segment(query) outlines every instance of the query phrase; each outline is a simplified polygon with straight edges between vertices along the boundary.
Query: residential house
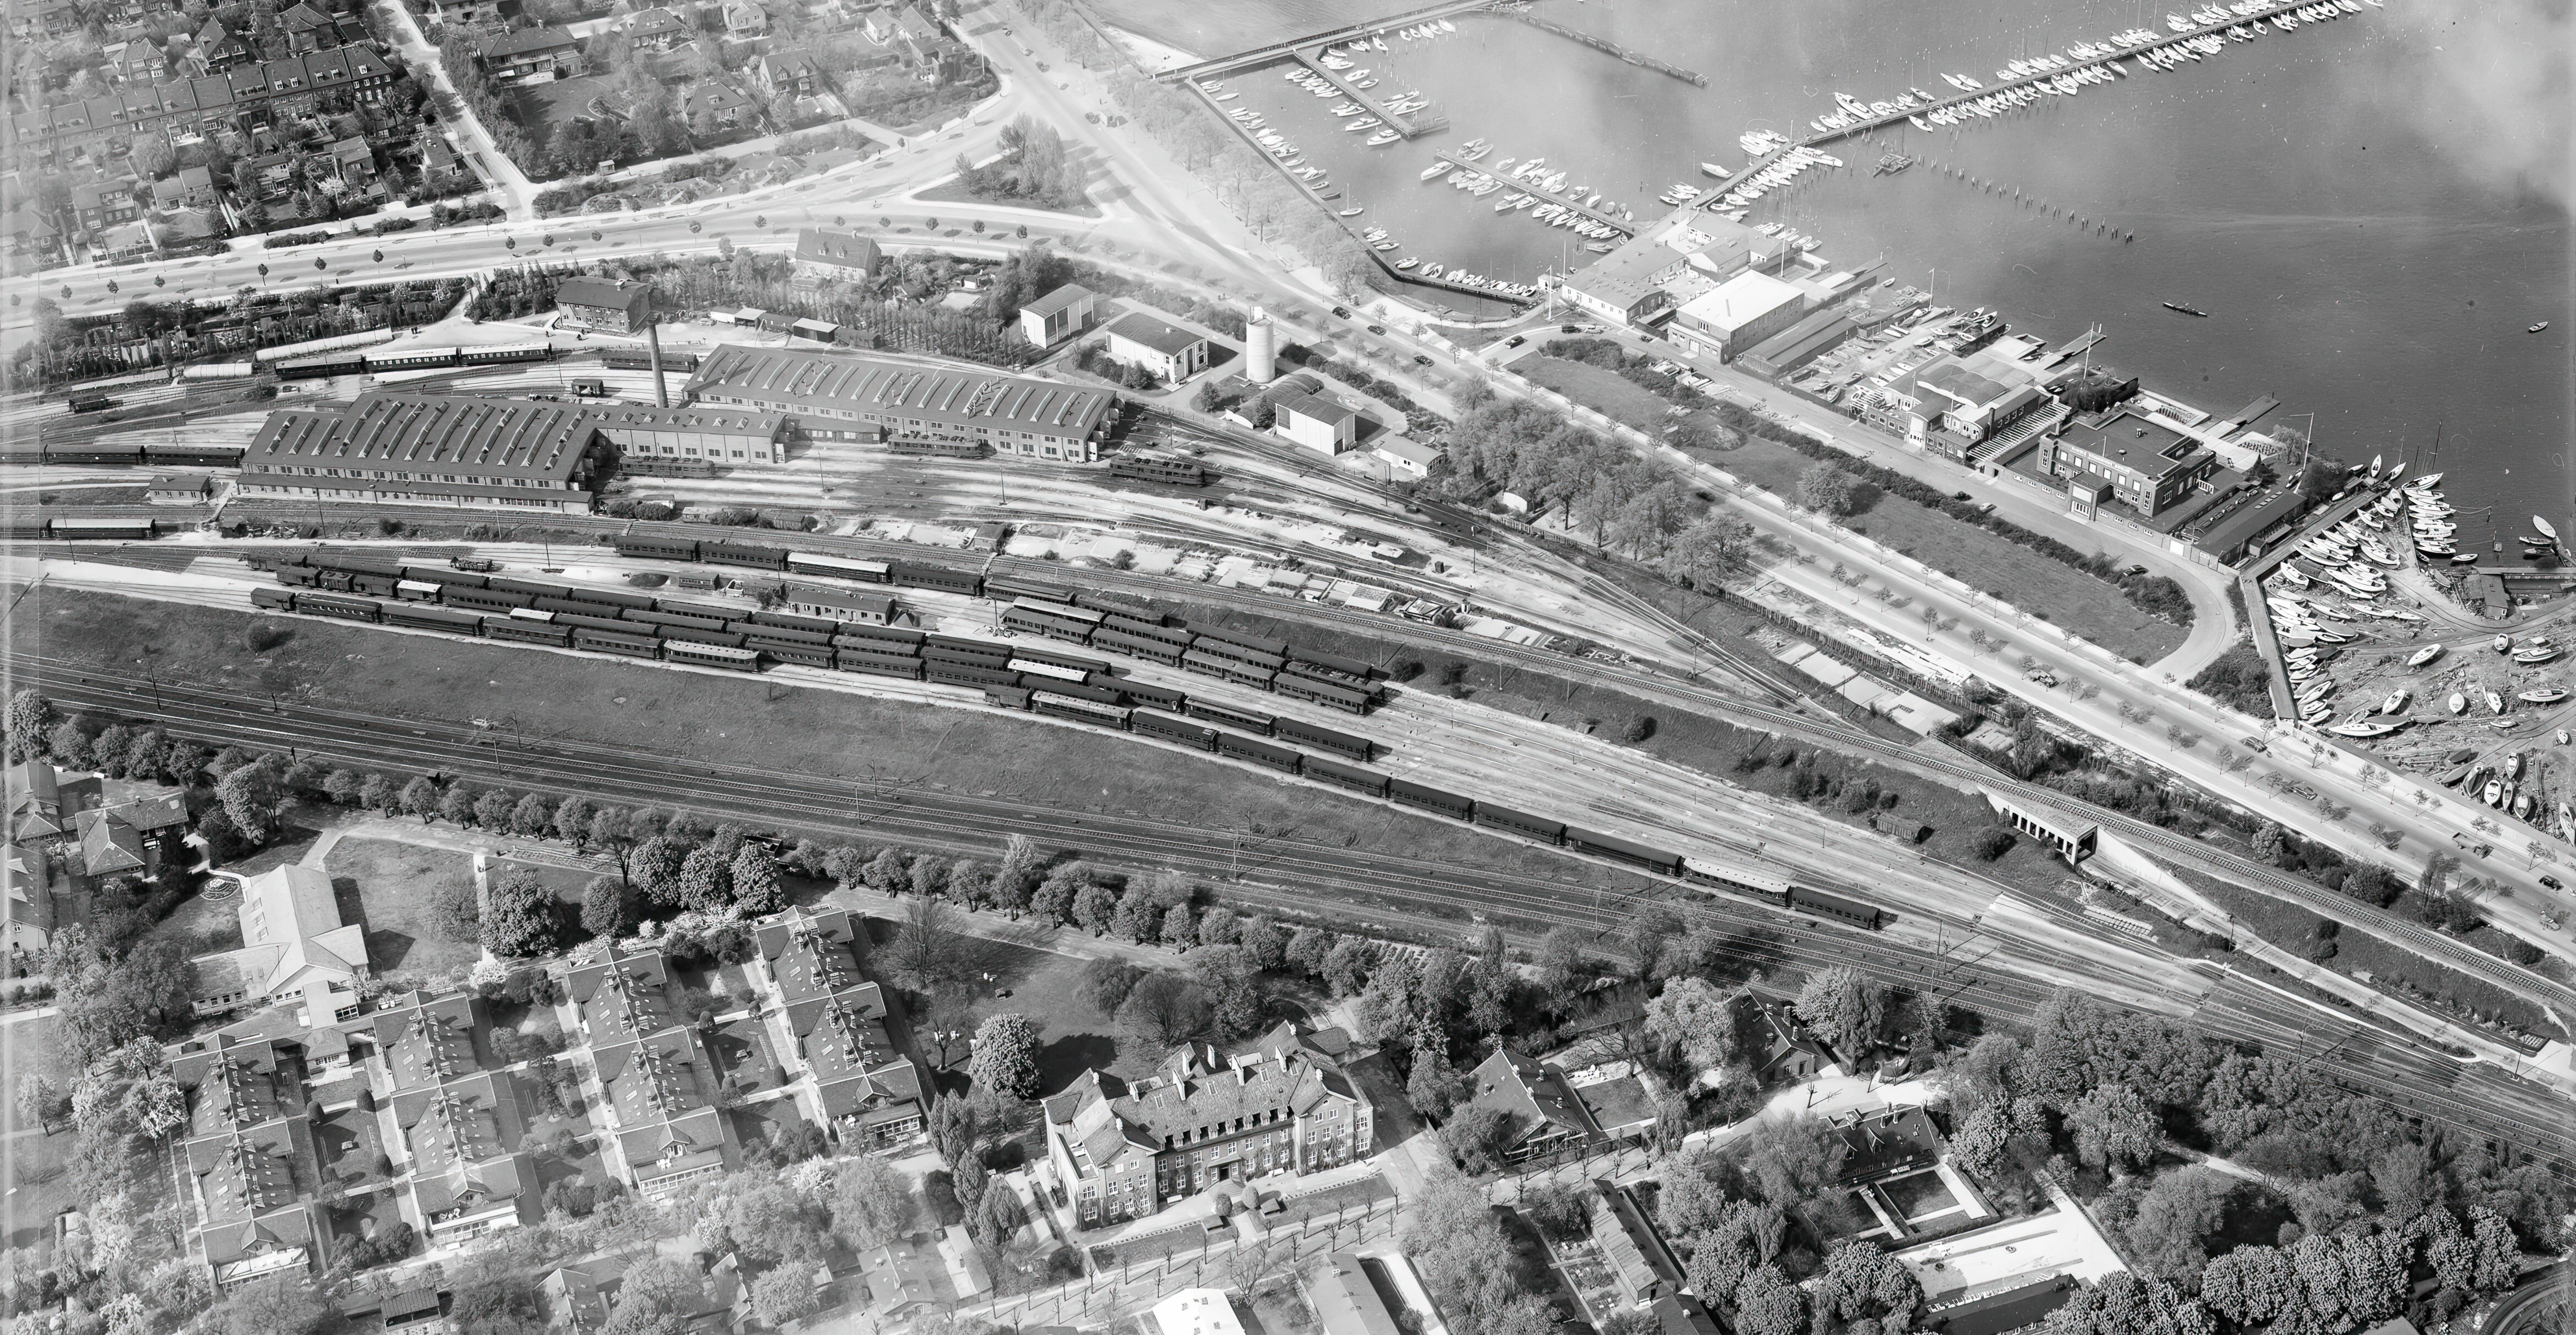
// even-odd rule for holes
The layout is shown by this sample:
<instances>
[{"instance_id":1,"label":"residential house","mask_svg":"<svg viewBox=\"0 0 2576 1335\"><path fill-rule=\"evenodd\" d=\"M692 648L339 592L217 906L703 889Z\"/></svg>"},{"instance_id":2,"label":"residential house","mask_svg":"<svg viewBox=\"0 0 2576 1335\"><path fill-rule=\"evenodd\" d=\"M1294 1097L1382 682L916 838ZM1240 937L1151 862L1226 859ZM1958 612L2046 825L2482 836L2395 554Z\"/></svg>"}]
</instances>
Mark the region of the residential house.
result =
<instances>
[{"instance_id":1,"label":"residential house","mask_svg":"<svg viewBox=\"0 0 2576 1335\"><path fill-rule=\"evenodd\" d=\"M472 28L503 22L500 0L418 0L431 23L438 26Z\"/></svg>"},{"instance_id":2,"label":"residential house","mask_svg":"<svg viewBox=\"0 0 2576 1335\"><path fill-rule=\"evenodd\" d=\"M597 1330L613 1310L629 1257L611 1256L563 1265L547 1272L537 1286L547 1329L581 1335Z\"/></svg>"},{"instance_id":3,"label":"residential house","mask_svg":"<svg viewBox=\"0 0 2576 1335\"><path fill-rule=\"evenodd\" d=\"M1659 1335L1727 1335L1724 1329L1700 1298L1686 1294L1668 1294L1656 1300L1652 1312L1660 1329Z\"/></svg>"},{"instance_id":4,"label":"residential house","mask_svg":"<svg viewBox=\"0 0 2576 1335\"><path fill-rule=\"evenodd\" d=\"M1274 393L1269 399L1274 413L1272 432L1297 444L1335 456L1356 443L1358 413L1322 395L1291 389Z\"/></svg>"},{"instance_id":5,"label":"residential house","mask_svg":"<svg viewBox=\"0 0 2576 1335\"><path fill-rule=\"evenodd\" d=\"M215 186L209 169L201 166L181 168L174 176L154 182L154 200L156 207L167 209L183 207L210 210L217 208L220 202L220 194Z\"/></svg>"},{"instance_id":6,"label":"residential house","mask_svg":"<svg viewBox=\"0 0 2576 1335\"><path fill-rule=\"evenodd\" d=\"M1169 384L1177 384L1206 367L1211 357L1207 337L1183 328L1138 309L1109 324L1107 350L1112 361L1143 368Z\"/></svg>"},{"instance_id":7,"label":"residential house","mask_svg":"<svg viewBox=\"0 0 2576 1335\"><path fill-rule=\"evenodd\" d=\"M748 40L768 33L771 17L761 0L723 0L723 19L727 36L736 40Z\"/></svg>"},{"instance_id":8,"label":"residential house","mask_svg":"<svg viewBox=\"0 0 2576 1335\"><path fill-rule=\"evenodd\" d=\"M312 1026L332 1024L357 1013L360 985L370 974L363 926L342 922L330 877L319 869L293 863L243 880L237 911L244 947L196 957L195 1010L202 1015L249 1006L294 1002L303 1007L303 1023Z\"/></svg>"},{"instance_id":9,"label":"residential house","mask_svg":"<svg viewBox=\"0 0 2576 1335\"><path fill-rule=\"evenodd\" d=\"M372 149L364 137L350 137L332 143L328 150L334 171L340 180L354 188L363 188L376 182L377 170Z\"/></svg>"},{"instance_id":10,"label":"residential house","mask_svg":"<svg viewBox=\"0 0 2576 1335\"><path fill-rule=\"evenodd\" d=\"M620 1169L635 1189L650 1199L663 1200L692 1181L725 1172L735 1165L736 1151L729 1122L714 1102L718 1080L694 1030L668 1027L659 1032L592 1047L592 1059L602 1093L597 1106L610 1134L604 1137L609 1161Z\"/></svg>"},{"instance_id":11,"label":"residential house","mask_svg":"<svg viewBox=\"0 0 2576 1335\"><path fill-rule=\"evenodd\" d=\"M9 768L6 775L10 843L46 847L69 836L73 827L66 808L58 771L44 760L30 760Z\"/></svg>"},{"instance_id":12,"label":"residential house","mask_svg":"<svg viewBox=\"0 0 2576 1335\"><path fill-rule=\"evenodd\" d=\"M593 1047L618 1043L686 1022L678 1008L666 958L658 951L621 952L611 945L597 958L570 968L565 980L580 1036Z\"/></svg>"},{"instance_id":13,"label":"residential house","mask_svg":"<svg viewBox=\"0 0 2576 1335\"><path fill-rule=\"evenodd\" d=\"M316 51L339 44L338 29L330 17L303 0L298 1L278 14L279 23L287 38L290 51L298 53Z\"/></svg>"},{"instance_id":14,"label":"residential house","mask_svg":"<svg viewBox=\"0 0 2576 1335\"><path fill-rule=\"evenodd\" d=\"M766 989L775 1001L774 1019L786 1031L780 1049L790 1054L798 1103L816 1123L830 1128L846 1147L883 1150L909 1143L925 1129L929 1082L913 1058L896 1049L887 1025L888 1008L880 986L864 977L854 947L858 926L846 910L796 910L764 920L757 929Z\"/></svg>"},{"instance_id":15,"label":"residential house","mask_svg":"<svg viewBox=\"0 0 2576 1335\"><path fill-rule=\"evenodd\" d=\"M652 322L653 287L642 280L617 280L589 277L575 277L562 280L555 289L555 301L560 323L587 329L624 334L639 332Z\"/></svg>"},{"instance_id":16,"label":"residential house","mask_svg":"<svg viewBox=\"0 0 2576 1335\"><path fill-rule=\"evenodd\" d=\"M1841 1114L1829 1119L1847 1148L1841 1168L1841 1182L1856 1186L1881 1182L1931 1167L1941 1156L1943 1141L1922 1106L1889 1106L1876 1111Z\"/></svg>"},{"instance_id":17,"label":"residential house","mask_svg":"<svg viewBox=\"0 0 2576 1335\"><path fill-rule=\"evenodd\" d=\"M1089 328L1096 318L1097 297L1079 284L1065 284L1022 306L1019 316L1023 336L1036 347L1050 347Z\"/></svg>"},{"instance_id":18,"label":"residential house","mask_svg":"<svg viewBox=\"0 0 2576 1335\"><path fill-rule=\"evenodd\" d=\"M1373 1105L1342 1068L1351 1047L1346 1033L1284 1024L1232 1056L1195 1043L1175 1052L1158 1074L1127 1086L1094 1069L1045 1102L1049 1172L1083 1228L1101 1227L1154 1213L1163 1205L1216 1184L1276 1173L1305 1174L1367 1158L1373 1151Z\"/></svg>"},{"instance_id":19,"label":"residential house","mask_svg":"<svg viewBox=\"0 0 2576 1335\"><path fill-rule=\"evenodd\" d=\"M360 102L379 102L396 77L391 64L369 44L360 43L262 62L241 61L220 72L124 86L113 95L63 101L0 116L0 139L29 154L96 153L144 134L162 135L184 144L213 131L228 128L248 132L313 110L325 94L344 93Z\"/></svg>"},{"instance_id":20,"label":"residential house","mask_svg":"<svg viewBox=\"0 0 2576 1335\"><path fill-rule=\"evenodd\" d=\"M694 133L717 133L756 126L760 118L758 105L745 95L717 80L703 78L683 91L679 100L679 109Z\"/></svg>"},{"instance_id":21,"label":"residential house","mask_svg":"<svg viewBox=\"0 0 2576 1335\"><path fill-rule=\"evenodd\" d=\"M132 222L140 216L141 210L134 197L134 183L130 180L88 182L78 185L71 190L71 208L78 232L95 234Z\"/></svg>"},{"instance_id":22,"label":"residential house","mask_svg":"<svg viewBox=\"0 0 2576 1335\"><path fill-rule=\"evenodd\" d=\"M1737 1015L1741 1049L1746 1055L1759 1083L1800 1082L1813 1078L1835 1063L1833 1055L1797 1016L1789 998L1748 987L1730 1002Z\"/></svg>"},{"instance_id":23,"label":"residential house","mask_svg":"<svg viewBox=\"0 0 2576 1335\"><path fill-rule=\"evenodd\" d=\"M219 1291L278 1275L316 1272L328 1260L318 1197L323 1185L310 1124L304 1054L300 1043L274 1038L238 1038L223 1032L170 1047L170 1070L185 1102L178 1161L198 1251Z\"/></svg>"},{"instance_id":24,"label":"residential house","mask_svg":"<svg viewBox=\"0 0 2576 1335\"><path fill-rule=\"evenodd\" d=\"M405 1175L406 1213L431 1246L443 1246L544 1218L533 1161L517 1150L526 1133L511 1072L481 1071L396 1092L390 1104L402 1151L395 1166Z\"/></svg>"},{"instance_id":25,"label":"residential house","mask_svg":"<svg viewBox=\"0 0 2576 1335\"><path fill-rule=\"evenodd\" d=\"M170 75L170 63L163 47L156 40L140 39L112 44L102 49L102 73L115 85L156 83Z\"/></svg>"},{"instance_id":26,"label":"residential house","mask_svg":"<svg viewBox=\"0 0 2576 1335\"><path fill-rule=\"evenodd\" d=\"M219 74L250 61L254 55L244 41L230 32L220 20L212 17L193 36L194 58L200 67L210 74Z\"/></svg>"},{"instance_id":27,"label":"residential house","mask_svg":"<svg viewBox=\"0 0 2576 1335\"><path fill-rule=\"evenodd\" d=\"M1498 1044L1494 1052L1470 1073L1468 1105L1500 1112L1508 1123L1502 1138L1503 1158L1518 1163L1590 1145L1602 1139L1600 1130L1557 1066L1530 1059Z\"/></svg>"},{"instance_id":28,"label":"residential house","mask_svg":"<svg viewBox=\"0 0 2576 1335\"><path fill-rule=\"evenodd\" d=\"M811 57L802 52L764 54L755 64L755 74L760 86L772 97L811 96L824 87L821 70ZM800 232L800 258L806 232Z\"/></svg>"},{"instance_id":29,"label":"residential house","mask_svg":"<svg viewBox=\"0 0 2576 1335\"><path fill-rule=\"evenodd\" d=\"M548 82L571 75L579 44L566 29L549 25L488 36L479 45L478 57L486 72L497 83L508 86Z\"/></svg>"},{"instance_id":30,"label":"residential house","mask_svg":"<svg viewBox=\"0 0 2576 1335\"><path fill-rule=\"evenodd\" d=\"M692 30L689 24L667 7L655 6L637 11L626 20L625 33L639 50L666 51L692 37Z\"/></svg>"},{"instance_id":31,"label":"residential house","mask_svg":"<svg viewBox=\"0 0 2576 1335\"><path fill-rule=\"evenodd\" d=\"M26 957L45 949L50 944L57 922L49 857L44 849L10 842L5 847L6 921L0 924L0 944L6 944L9 971L16 974L26 966Z\"/></svg>"},{"instance_id":32,"label":"residential house","mask_svg":"<svg viewBox=\"0 0 2576 1335\"><path fill-rule=\"evenodd\" d=\"M805 228L798 231L796 247L790 258L796 283L809 286L835 280L864 280L872 276L882 257L878 246L871 238L851 232L824 228ZM773 57L764 57L761 63L763 81L770 81ZM805 57L797 56L795 60L811 64Z\"/></svg>"}]
</instances>

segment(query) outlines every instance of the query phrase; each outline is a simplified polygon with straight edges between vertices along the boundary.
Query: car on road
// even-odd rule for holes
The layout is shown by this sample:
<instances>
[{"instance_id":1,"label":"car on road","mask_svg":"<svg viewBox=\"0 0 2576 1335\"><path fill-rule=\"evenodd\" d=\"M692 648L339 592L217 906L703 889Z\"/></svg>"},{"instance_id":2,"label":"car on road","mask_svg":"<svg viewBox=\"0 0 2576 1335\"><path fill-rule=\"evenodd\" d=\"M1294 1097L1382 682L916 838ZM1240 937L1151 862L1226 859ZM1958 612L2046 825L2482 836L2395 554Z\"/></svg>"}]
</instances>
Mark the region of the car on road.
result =
<instances>
[{"instance_id":1,"label":"car on road","mask_svg":"<svg viewBox=\"0 0 2576 1335\"><path fill-rule=\"evenodd\" d=\"M1506 348L1516 348L1524 345L1527 341L1526 336L1515 335L1506 340L1505 344Z\"/></svg>"},{"instance_id":2,"label":"car on road","mask_svg":"<svg viewBox=\"0 0 2576 1335\"><path fill-rule=\"evenodd\" d=\"M1565 324L1560 326L1560 332L1568 334L1572 334L1581 332L1581 326L1574 324Z\"/></svg>"},{"instance_id":3,"label":"car on road","mask_svg":"<svg viewBox=\"0 0 2576 1335\"><path fill-rule=\"evenodd\" d=\"M1958 491L1953 493L1952 499L1963 502L1969 501L1973 499L1971 493L1964 491Z\"/></svg>"},{"instance_id":4,"label":"car on road","mask_svg":"<svg viewBox=\"0 0 2576 1335\"><path fill-rule=\"evenodd\" d=\"M1426 355L1416 353L1412 356L1412 360L1416 363L1423 366L1430 366L1434 364L1433 359Z\"/></svg>"},{"instance_id":5,"label":"car on road","mask_svg":"<svg viewBox=\"0 0 2576 1335\"><path fill-rule=\"evenodd\" d=\"M1383 336L1387 332L1384 327L1376 324L1370 324L1366 326L1367 331L1373 334Z\"/></svg>"},{"instance_id":6,"label":"car on road","mask_svg":"<svg viewBox=\"0 0 2576 1335\"><path fill-rule=\"evenodd\" d=\"M2563 890L2564 886L2556 877L2544 874L2538 878L2542 885L2553 890Z\"/></svg>"},{"instance_id":7,"label":"car on road","mask_svg":"<svg viewBox=\"0 0 2576 1335\"><path fill-rule=\"evenodd\" d=\"M1341 306L1336 306L1332 308L1332 314L1338 318L1350 318L1351 314L1350 310Z\"/></svg>"},{"instance_id":8,"label":"car on road","mask_svg":"<svg viewBox=\"0 0 2576 1335\"><path fill-rule=\"evenodd\" d=\"M2254 752L2261 753L2269 751L2267 741L2257 736L2249 735L2240 739L2242 745Z\"/></svg>"},{"instance_id":9,"label":"car on road","mask_svg":"<svg viewBox=\"0 0 2576 1335\"><path fill-rule=\"evenodd\" d=\"M2125 573L2132 575L2146 575L2150 569L2142 562L2128 567Z\"/></svg>"}]
</instances>

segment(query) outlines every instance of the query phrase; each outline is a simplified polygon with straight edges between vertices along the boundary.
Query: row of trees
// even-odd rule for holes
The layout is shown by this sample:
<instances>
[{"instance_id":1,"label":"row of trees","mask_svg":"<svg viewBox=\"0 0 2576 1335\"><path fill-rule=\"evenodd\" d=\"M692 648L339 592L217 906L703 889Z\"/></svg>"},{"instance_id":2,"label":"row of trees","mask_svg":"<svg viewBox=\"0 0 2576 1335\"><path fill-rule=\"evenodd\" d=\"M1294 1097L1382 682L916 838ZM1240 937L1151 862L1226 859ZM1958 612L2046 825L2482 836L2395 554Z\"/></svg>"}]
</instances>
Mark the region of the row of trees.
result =
<instances>
[{"instance_id":1,"label":"row of trees","mask_svg":"<svg viewBox=\"0 0 2576 1335\"><path fill-rule=\"evenodd\" d=\"M1069 208L1084 200L1084 172L1071 157L1061 133L1023 114L1004 126L1000 135L1000 156L992 163L979 166L962 153L956 161L959 185L980 199L1055 209Z\"/></svg>"}]
</instances>

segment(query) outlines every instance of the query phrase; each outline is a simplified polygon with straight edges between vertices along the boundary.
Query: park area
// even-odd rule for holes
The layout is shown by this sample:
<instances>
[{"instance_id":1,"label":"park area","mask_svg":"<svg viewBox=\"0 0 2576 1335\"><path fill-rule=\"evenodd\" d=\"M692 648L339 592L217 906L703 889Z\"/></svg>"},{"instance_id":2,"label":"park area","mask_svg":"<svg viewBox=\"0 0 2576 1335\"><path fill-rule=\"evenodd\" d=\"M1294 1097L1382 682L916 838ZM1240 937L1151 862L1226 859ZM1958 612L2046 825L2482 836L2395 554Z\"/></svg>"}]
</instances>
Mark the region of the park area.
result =
<instances>
[{"instance_id":1,"label":"park area","mask_svg":"<svg viewBox=\"0 0 2576 1335\"><path fill-rule=\"evenodd\" d=\"M480 958L479 946L458 938L434 916L442 886L472 878L472 859L464 853L376 838L347 838L334 843L325 859L346 916L353 892L365 926L371 966L385 976L435 978L460 975Z\"/></svg>"}]
</instances>

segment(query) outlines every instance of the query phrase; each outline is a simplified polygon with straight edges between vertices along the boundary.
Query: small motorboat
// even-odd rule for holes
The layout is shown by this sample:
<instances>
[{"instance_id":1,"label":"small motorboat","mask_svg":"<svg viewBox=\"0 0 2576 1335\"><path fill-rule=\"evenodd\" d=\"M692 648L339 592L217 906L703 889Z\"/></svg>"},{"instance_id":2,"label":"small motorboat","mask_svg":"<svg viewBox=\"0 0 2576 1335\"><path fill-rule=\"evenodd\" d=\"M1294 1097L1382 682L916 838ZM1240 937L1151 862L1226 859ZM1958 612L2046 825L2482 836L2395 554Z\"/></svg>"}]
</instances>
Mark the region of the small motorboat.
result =
<instances>
[{"instance_id":1,"label":"small motorboat","mask_svg":"<svg viewBox=\"0 0 2576 1335\"><path fill-rule=\"evenodd\" d=\"M2504 799L2504 788L2501 780L2490 778L2479 795L2481 800L2491 808L2501 807Z\"/></svg>"},{"instance_id":2,"label":"small motorboat","mask_svg":"<svg viewBox=\"0 0 2576 1335\"><path fill-rule=\"evenodd\" d=\"M2527 332L2536 334L2544 331L2550 327L2550 322L2545 320L2536 323L2528 327Z\"/></svg>"},{"instance_id":3,"label":"small motorboat","mask_svg":"<svg viewBox=\"0 0 2576 1335\"><path fill-rule=\"evenodd\" d=\"M2512 802L2512 814L2518 819L2529 821L2539 806L2536 799L2531 793L2521 793Z\"/></svg>"},{"instance_id":4,"label":"small motorboat","mask_svg":"<svg viewBox=\"0 0 2576 1335\"><path fill-rule=\"evenodd\" d=\"M2569 730L2563 728L2556 731L2556 740L2561 746L2571 744L2571 734Z\"/></svg>"},{"instance_id":5,"label":"small motorboat","mask_svg":"<svg viewBox=\"0 0 2576 1335\"><path fill-rule=\"evenodd\" d=\"M2521 778L2523 765L2523 756L2517 752L2508 756L2503 767L2503 775L2509 780L2517 781Z\"/></svg>"},{"instance_id":6,"label":"small motorboat","mask_svg":"<svg viewBox=\"0 0 2576 1335\"><path fill-rule=\"evenodd\" d=\"M2380 713L2388 715L2394 715L2404 710L2410 699L2410 693L2408 689L2400 687L2389 694L2382 703Z\"/></svg>"},{"instance_id":7,"label":"small motorboat","mask_svg":"<svg viewBox=\"0 0 2576 1335\"><path fill-rule=\"evenodd\" d=\"M2418 650L2406 660L2405 667L2411 669L2420 668L2432 662L2444 653L2446 647L2439 643L2432 643Z\"/></svg>"},{"instance_id":8,"label":"small motorboat","mask_svg":"<svg viewBox=\"0 0 2576 1335\"><path fill-rule=\"evenodd\" d=\"M2518 651L2512 655L2514 662L2520 665L2539 665L2552 661L2561 654L2561 650L2555 647L2535 646Z\"/></svg>"},{"instance_id":9,"label":"small motorboat","mask_svg":"<svg viewBox=\"0 0 2576 1335\"><path fill-rule=\"evenodd\" d=\"M2455 691L2448 698L2447 705L2450 713L2456 716L2464 714L2466 710L2468 702L2464 693Z\"/></svg>"},{"instance_id":10,"label":"small motorboat","mask_svg":"<svg viewBox=\"0 0 2576 1335\"><path fill-rule=\"evenodd\" d=\"M2510 637L2506 635L2500 634L2493 637L2492 646L2496 652L2506 653L2511 651L2512 645Z\"/></svg>"},{"instance_id":11,"label":"small motorboat","mask_svg":"<svg viewBox=\"0 0 2576 1335\"><path fill-rule=\"evenodd\" d=\"M2403 722L2378 722L2365 719L2356 719L2327 729L2338 735L2355 738L2370 738L2382 736L2395 732L2405 726Z\"/></svg>"},{"instance_id":12,"label":"small motorboat","mask_svg":"<svg viewBox=\"0 0 2576 1335\"><path fill-rule=\"evenodd\" d=\"M2499 715L2505 712L2505 703L2501 695L2491 689L2482 690L2483 698L2491 713Z\"/></svg>"}]
</instances>

